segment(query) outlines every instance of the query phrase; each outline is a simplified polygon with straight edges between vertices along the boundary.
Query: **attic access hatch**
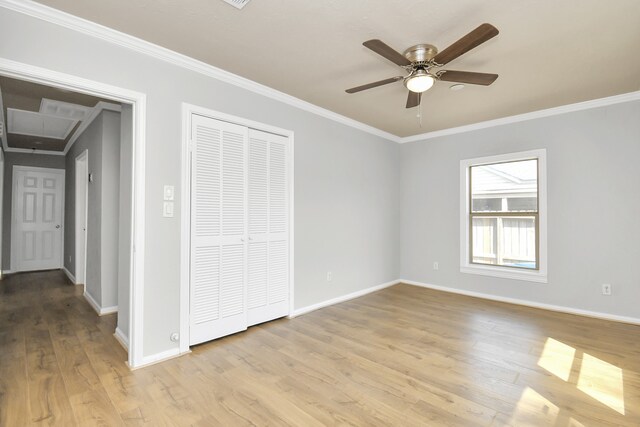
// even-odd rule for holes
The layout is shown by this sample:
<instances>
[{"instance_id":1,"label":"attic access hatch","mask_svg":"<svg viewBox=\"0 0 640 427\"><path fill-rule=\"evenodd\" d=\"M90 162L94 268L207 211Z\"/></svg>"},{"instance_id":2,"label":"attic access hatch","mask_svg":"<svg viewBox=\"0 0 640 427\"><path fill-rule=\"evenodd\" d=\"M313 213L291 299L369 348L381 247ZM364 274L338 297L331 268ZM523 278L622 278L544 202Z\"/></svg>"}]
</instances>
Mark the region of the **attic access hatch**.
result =
<instances>
[{"instance_id":1,"label":"attic access hatch","mask_svg":"<svg viewBox=\"0 0 640 427\"><path fill-rule=\"evenodd\" d=\"M242 9L250 0L223 0L224 2L229 4L233 6L238 9Z\"/></svg>"},{"instance_id":2,"label":"attic access hatch","mask_svg":"<svg viewBox=\"0 0 640 427\"><path fill-rule=\"evenodd\" d=\"M35 112L28 111L10 108L7 108L7 132L10 133L38 137L42 137L58 139L65 139L77 124L77 120L54 116L46 115Z\"/></svg>"}]
</instances>

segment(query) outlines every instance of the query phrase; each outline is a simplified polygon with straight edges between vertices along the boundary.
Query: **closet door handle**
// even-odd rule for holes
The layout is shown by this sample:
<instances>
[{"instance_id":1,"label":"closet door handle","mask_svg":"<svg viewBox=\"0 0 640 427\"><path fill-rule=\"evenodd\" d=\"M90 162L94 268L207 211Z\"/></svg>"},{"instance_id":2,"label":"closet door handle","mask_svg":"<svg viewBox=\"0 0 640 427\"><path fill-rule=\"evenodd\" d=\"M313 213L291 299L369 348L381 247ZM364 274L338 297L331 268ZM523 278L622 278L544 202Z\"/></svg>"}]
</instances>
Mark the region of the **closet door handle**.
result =
<instances>
[{"instance_id":1,"label":"closet door handle","mask_svg":"<svg viewBox=\"0 0 640 427\"><path fill-rule=\"evenodd\" d=\"M253 238L251 236L247 239L249 239L249 241L253 241Z\"/></svg>"},{"instance_id":2,"label":"closet door handle","mask_svg":"<svg viewBox=\"0 0 640 427\"><path fill-rule=\"evenodd\" d=\"M241 237L240 240L242 242L246 241L245 240L244 237Z\"/></svg>"}]
</instances>

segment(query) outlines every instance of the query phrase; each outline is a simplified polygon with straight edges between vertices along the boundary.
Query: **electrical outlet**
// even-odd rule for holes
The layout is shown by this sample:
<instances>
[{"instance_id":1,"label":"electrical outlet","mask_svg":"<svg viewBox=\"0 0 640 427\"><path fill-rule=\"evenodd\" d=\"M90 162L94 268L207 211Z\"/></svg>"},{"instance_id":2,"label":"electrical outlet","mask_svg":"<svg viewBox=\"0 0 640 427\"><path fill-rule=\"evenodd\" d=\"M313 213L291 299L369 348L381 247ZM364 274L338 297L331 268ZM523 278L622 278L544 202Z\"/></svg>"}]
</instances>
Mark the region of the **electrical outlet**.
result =
<instances>
[{"instance_id":1,"label":"electrical outlet","mask_svg":"<svg viewBox=\"0 0 640 427\"><path fill-rule=\"evenodd\" d=\"M71 254L68 258L69 262L70 264L72 260Z\"/></svg>"},{"instance_id":2,"label":"electrical outlet","mask_svg":"<svg viewBox=\"0 0 640 427\"><path fill-rule=\"evenodd\" d=\"M332 280L332 272L330 271L328 272L327 273L326 280L329 282L333 281Z\"/></svg>"},{"instance_id":3,"label":"electrical outlet","mask_svg":"<svg viewBox=\"0 0 640 427\"><path fill-rule=\"evenodd\" d=\"M439 270L439 261L438 263L437 261L433 263L433 270Z\"/></svg>"},{"instance_id":4,"label":"electrical outlet","mask_svg":"<svg viewBox=\"0 0 640 427\"><path fill-rule=\"evenodd\" d=\"M602 295L610 296L612 293L612 288L610 284L602 284Z\"/></svg>"}]
</instances>

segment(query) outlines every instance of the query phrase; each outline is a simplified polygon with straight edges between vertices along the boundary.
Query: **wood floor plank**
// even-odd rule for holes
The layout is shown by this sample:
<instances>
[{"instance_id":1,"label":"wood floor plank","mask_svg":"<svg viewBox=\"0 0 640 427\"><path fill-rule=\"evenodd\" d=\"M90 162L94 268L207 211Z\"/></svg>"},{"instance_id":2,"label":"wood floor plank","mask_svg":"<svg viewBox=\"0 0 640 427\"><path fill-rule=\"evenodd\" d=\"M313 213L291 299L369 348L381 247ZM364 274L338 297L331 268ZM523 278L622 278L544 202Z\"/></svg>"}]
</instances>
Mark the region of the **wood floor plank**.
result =
<instances>
[{"instance_id":1,"label":"wood floor plank","mask_svg":"<svg viewBox=\"0 0 640 427\"><path fill-rule=\"evenodd\" d=\"M38 318L36 326L31 328L27 334L26 343L27 381L29 393L29 411L32 423L44 425L76 425L71 405L57 361L48 329L36 327L41 324Z\"/></svg>"},{"instance_id":2,"label":"wood floor plank","mask_svg":"<svg viewBox=\"0 0 640 427\"><path fill-rule=\"evenodd\" d=\"M65 384L66 390L72 406L75 418L81 425L101 425L116 426L124 424L115 409L78 339L72 331L69 323L65 318L56 321L52 319L49 323L50 333L52 337L56 356Z\"/></svg>"},{"instance_id":3,"label":"wood floor plank","mask_svg":"<svg viewBox=\"0 0 640 427\"><path fill-rule=\"evenodd\" d=\"M10 352L12 353L0 353L0 426L24 426L30 424L29 414L27 404L29 398L27 384L27 375L26 360L24 352L22 353Z\"/></svg>"}]
</instances>

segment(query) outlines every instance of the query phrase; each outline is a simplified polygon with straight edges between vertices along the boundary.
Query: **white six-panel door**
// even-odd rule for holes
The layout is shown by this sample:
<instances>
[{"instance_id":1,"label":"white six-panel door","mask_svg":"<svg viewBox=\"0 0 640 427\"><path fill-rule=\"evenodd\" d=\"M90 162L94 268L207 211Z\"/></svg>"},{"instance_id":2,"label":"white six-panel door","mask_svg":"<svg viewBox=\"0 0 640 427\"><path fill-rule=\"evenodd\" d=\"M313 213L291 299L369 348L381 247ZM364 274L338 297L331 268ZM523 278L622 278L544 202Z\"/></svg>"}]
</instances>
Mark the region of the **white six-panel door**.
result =
<instances>
[{"instance_id":1,"label":"white six-panel door","mask_svg":"<svg viewBox=\"0 0 640 427\"><path fill-rule=\"evenodd\" d=\"M13 271L29 271L62 268L62 223L63 219L64 171L53 169L14 166L13 173L12 264Z\"/></svg>"},{"instance_id":2,"label":"white six-panel door","mask_svg":"<svg viewBox=\"0 0 640 427\"><path fill-rule=\"evenodd\" d=\"M252 325L287 315L289 308L288 221L287 138L193 114L191 130L191 240L190 265L190 346L241 331Z\"/></svg>"}]
</instances>

